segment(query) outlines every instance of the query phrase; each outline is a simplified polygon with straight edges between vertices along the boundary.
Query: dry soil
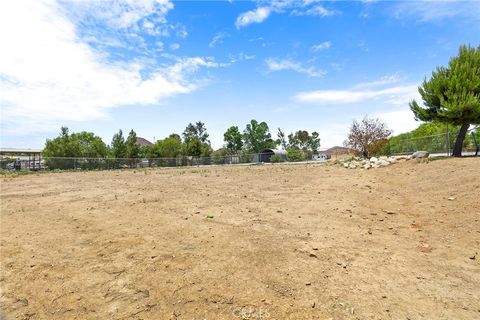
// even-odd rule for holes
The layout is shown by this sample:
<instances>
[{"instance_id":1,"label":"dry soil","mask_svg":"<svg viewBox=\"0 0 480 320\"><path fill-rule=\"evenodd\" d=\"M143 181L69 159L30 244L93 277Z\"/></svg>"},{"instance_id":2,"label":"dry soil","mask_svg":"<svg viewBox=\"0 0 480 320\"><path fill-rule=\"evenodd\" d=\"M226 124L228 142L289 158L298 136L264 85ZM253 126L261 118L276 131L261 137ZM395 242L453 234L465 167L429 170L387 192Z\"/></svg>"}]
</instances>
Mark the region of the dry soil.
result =
<instances>
[{"instance_id":1,"label":"dry soil","mask_svg":"<svg viewBox=\"0 0 480 320\"><path fill-rule=\"evenodd\" d=\"M411 161L373 170L351 170L336 166L314 165L270 165L35 174L1 177L1 232L0 319L413 319L480 319L480 158L439 160L424 164Z\"/></svg>"}]
</instances>

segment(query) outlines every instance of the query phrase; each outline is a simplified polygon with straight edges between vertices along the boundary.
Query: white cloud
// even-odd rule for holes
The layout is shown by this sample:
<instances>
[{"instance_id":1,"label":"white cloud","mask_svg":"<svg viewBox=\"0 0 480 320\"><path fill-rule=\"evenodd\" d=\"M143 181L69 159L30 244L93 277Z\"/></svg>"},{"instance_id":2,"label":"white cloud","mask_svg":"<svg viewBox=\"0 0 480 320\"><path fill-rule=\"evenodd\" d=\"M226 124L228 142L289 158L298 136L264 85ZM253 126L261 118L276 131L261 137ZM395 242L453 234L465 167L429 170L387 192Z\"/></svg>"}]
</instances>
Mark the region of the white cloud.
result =
<instances>
[{"instance_id":1,"label":"white cloud","mask_svg":"<svg viewBox=\"0 0 480 320\"><path fill-rule=\"evenodd\" d=\"M162 41L158 41L157 40L156 45L158 51L163 51L164 49L164 43Z\"/></svg>"},{"instance_id":2,"label":"white cloud","mask_svg":"<svg viewBox=\"0 0 480 320\"><path fill-rule=\"evenodd\" d=\"M365 82L357 84L352 88L354 89L360 89L376 87L392 84L398 83L405 80L405 77L402 76L397 73L394 74L381 77L379 80L369 82Z\"/></svg>"},{"instance_id":3,"label":"white cloud","mask_svg":"<svg viewBox=\"0 0 480 320\"><path fill-rule=\"evenodd\" d=\"M113 108L130 105L159 103L164 99L179 94L189 93L197 88L198 84L192 76L200 67L213 68L221 66L212 60L198 57L179 59L172 65L151 70L141 63L108 62L104 53L93 49L82 41L77 34L75 26L64 14L61 7L54 2L46 3L38 1L5 1L0 3L0 43L9 44L0 50L0 103L2 114L2 129L6 132L30 132L37 130L57 130L58 126L68 121L84 121L108 117L109 111ZM129 16L130 21L136 20Z\"/></svg>"},{"instance_id":4,"label":"white cloud","mask_svg":"<svg viewBox=\"0 0 480 320\"><path fill-rule=\"evenodd\" d=\"M170 49L173 50L178 50L180 48L180 44L176 43L174 43L170 45Z\"/></svg>"},{"instance_id":5,"label":"white cloud","mask_svg":"<svg viewBox=\"0 0 480 320\"><path fill-rule=\"evenodd\" d=\"M329 49L331 47L331 43L330 41L326 41L315 45L311 48L313 52Z\"/></svg>"},{"instance_id":6,"label":"white cloud","mask_svg":"<svg viewBox=\"0 0 480 320\"><path fill-rule=\"evenodd\" d=\"M156 24L163 24L167 22L166 17L169 11L173 9L174 5L170 0L142 0L138 1L132 0L122 0L118 1L108 0L96 1L92 0L88 1L77 1L73 3L76 9L80 11L85 12L98 18L105 22L114 28L125 28L138 27L142 26L147 29L154 29Z\"/></svg>"},{"instance_id":7,"label":"white cloud","mask_svg":"<svg viewBox=\"0 0 480 320\"><path fill-rule=\"evenodd\" d=\"M210 49L211 48L214 48L216 45L217 44L221 43L224 38L229 37L229 34L225 32L219 32L217 33L216 33L209 44Z\"/></svg>"},{"instance_id":8,"label":"white cloud","mask_svg":"<svg viewBox=\"0 0 480 320\"><path fill-rule=\"evenodd\" d=\"M304 15L325 17L337 14L337 11L330 10L321 5L316 4L319 0L306 0L302 1L294 0L275 0L271 1L260 1L257 8L243 13L238 16L235 23L238 29L253 23L260 23L264 21L273 13L281 13L290 12L291 15L303 16Z\"/></svg>"},{"instance_id":9,"label":"white cloud","mask_svg":"<svg viewBox=\"0 0 480 320\"><path fill-rule=\"evenodd\" d=\"M292 11L292 14L295 15L301 16L305 15L312 16L317 16L322 17L331 16L337 14L337 12L332 10L327 9L321 5L317 5L312 7L305 10L301 9L296 9Z\"/></svg>"},{"instance_id":10,"label":"white cloud","mask_svg":"<svg viewBox=\"0 0 480 320\"><path fill-rule=\"evenodd\" d=\"M322 104L344 104L359 103L367 101L381 101L389 104L398 105L403 105L407 104L414 98L418 100L419 96L418 91L418 86L415 84L403 84L398 83L401 78L397 75L385 77L377 81L362 83L356 85L349 89L341 90L319 90L315 91L301 92L294 96L294 100L298 102L302 102Z\"/></svg>"},{"instance_id":11,"label":"white cloud","mask_svg":"<svg viewBox=\"0 0 480 320\"><path fill-rule=\"evenodd\" d=\"M423 22L426 22L462 16L472 18L477 21L480 20L480 1L468 1L446 0L444 1L406 1L397 3L393 8L393 15L397 18L409 18L418 19Z\"/></svg>"},{"instance_id":12,"label":"white cloud","mask_svg":"<svg viewBox=\"0 0 480 320\"><path fill-rule=\"evenodd\" d=\"M294 101L301 103L313 103L326 106L333 105L346 109L353 118L344 118L342 123L337 123L337 126L341 124L346 128L350 125L350 121L354 118L360 118L365 115L362 110L378 110L368 113L369 117L379 118L387 123L388 127L394 131L394 135L412 130L418 126L410 109L408 103L415 99L420 102L421 98L418 92L418 85L404 82L405 78L397 74L382 77L378 80L369 82L359 83L348 89L342 90L322 90L305 92L301 92L293 97ZM336 134L340 136L341 132L346 133L348 129L344 129L340 132L341 126L337 127L328 134ZM351 104L355 104L354 109ZM335 144L339 141L335 139Z\"/></svg>"},{"instance_id":13,"label":"white cloud","mask_svg":"<svg viewBox=\"0 0 480 320\"><path fill-rule=\"evenodd\" d=\"M257 56L253 55L249 55L242 52L236 55L230 54L229 55L229 60L231 64L235 63L239 61L253 60Z\"/></svg>"},{"instance_id":14,"label":"white cloud","mask_svg":"<svg viewBox=\"0 0 480 320\"><path fill-rule=\"evenodd\" d=\"M302 92L296 95L294 99L299 102L325 103L338 104L363 102L369 100L376 101L381 100L390 103L399 105L407 103L415 97L415 93L417 89L417 85L403 85L388 88L375 90L371 89L365 90L356 89L346 90L322 90L306 92Z\"/></svg>"},{"instance_id":15,"label":"white cloud","mask_svg":"<svg viewBox=\"0 0 480 320\"><path fill-rule=\"evenodd\" d=\"M273 58L267 58L265 62L269 70L273 72L287 70L291 70L300 73L306 74L313 77L319 77L323 76L327 73L322 70L318 70L313 67L303 67L300 63L285 59L280 60Z\"/></svg>"},{"instance_id":16,"label":"white cloud","mask_svg":"<svg viewBox=\"0 0 480 320\"><path fill-rule=\"evenodd\" d=\"M271 13L271 9L268 7L258 7L258 8L243 13L238 16L235 24L237 28L245 27L246 26L253 23L260 23L267 19Z\"/></svg>"}]
</instances>

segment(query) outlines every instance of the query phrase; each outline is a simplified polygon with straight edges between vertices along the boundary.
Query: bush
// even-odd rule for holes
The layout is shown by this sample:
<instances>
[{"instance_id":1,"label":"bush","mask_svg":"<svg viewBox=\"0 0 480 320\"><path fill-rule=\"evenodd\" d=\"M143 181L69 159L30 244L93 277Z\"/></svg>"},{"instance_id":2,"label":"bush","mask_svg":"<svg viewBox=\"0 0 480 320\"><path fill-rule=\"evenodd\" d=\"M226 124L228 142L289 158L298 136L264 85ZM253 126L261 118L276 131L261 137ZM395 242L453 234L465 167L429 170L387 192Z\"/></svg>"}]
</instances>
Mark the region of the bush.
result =
<instances>
[{"instance_id":1,"label":"bush","mask_svg":"<svg viewBox=\"0 0 480 320\"><path fill-rule=\"evenodd\" d=\"M271 162L274 163L285 162L286 160L286 159L282 157L277 155L273 155L270 159Z\"/></svg>"},{"instance_id":2,"label":"bush","mask_svg":"<svg viewBox=\"0 0 480 320\"><path fill-rule=\"evenodd\" d=\"M287 157L289 161L293 161L293 162L297 161L301 161L305 160L305 158L303 152L300 150L292 148L288 148L290 149L287 149Z\"/></svg>"}]
</instances>

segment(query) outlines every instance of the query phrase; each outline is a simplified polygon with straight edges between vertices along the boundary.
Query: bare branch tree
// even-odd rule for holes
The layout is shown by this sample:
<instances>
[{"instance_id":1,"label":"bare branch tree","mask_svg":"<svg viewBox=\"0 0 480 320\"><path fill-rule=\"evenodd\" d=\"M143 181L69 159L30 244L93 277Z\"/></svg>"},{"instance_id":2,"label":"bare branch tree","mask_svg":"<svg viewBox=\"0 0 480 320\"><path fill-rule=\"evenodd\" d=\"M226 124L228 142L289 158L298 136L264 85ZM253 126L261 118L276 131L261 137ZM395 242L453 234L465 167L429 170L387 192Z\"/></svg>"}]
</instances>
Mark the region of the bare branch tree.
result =
<instances>
[{"instance_id":1,"label":"bare branch tree","mask_svg":"<svg viewBox=\"0 0 480 320\"><path fill-rule=\"evenodd\" d=\"M382 148L387 142L390 135L391 135L392 131L388 129L387 125L378 118L373 119L366 116L360 123L354 120L351 126L347 141L343 142L345 146L354 150L361 154L364 157L369 157L378 154Z\"/></svg>"}]
</instances>

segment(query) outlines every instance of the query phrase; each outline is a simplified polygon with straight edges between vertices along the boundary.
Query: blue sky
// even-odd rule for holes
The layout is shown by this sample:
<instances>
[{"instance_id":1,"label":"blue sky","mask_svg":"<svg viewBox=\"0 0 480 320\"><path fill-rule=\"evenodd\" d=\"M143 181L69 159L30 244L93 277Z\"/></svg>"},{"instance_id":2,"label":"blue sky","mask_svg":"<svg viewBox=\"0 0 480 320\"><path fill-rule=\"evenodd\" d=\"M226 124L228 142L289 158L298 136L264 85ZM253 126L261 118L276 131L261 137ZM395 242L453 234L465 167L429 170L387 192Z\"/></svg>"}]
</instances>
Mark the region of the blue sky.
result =
<instances>
[{"instance_id":1,"label":"blue sky","mask_svg":"<svg viewBox=\"0 0 480 320\"><path fill-rule=\"evenodd\" d=\"M461 44L480 45L480 1L232 1L170 1L166 0L120 1L7 1L0 2L0 71L1 147L41 148L47 138L56 137L62 124L72 131L94 131L108 144L116 131L134 129L138 135L150 140L163 138L173 132L181 133L189 122L205 121L214 148L222 147L224 131L231 125L238 125L242 131L251 119L266 121L275 136L278 126L288 133L302 129L320 132L322 147L341 145L346 136L351 121L367 115L383 119L397 134L417 127L407 103L418 96L417 87L438 65L446 65Z\"/></svg>"}]
</instances>

